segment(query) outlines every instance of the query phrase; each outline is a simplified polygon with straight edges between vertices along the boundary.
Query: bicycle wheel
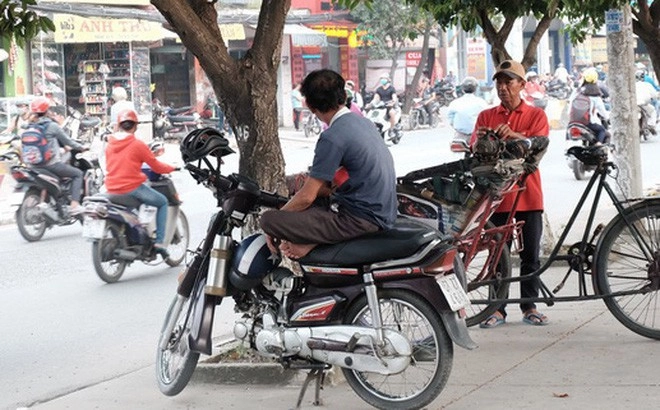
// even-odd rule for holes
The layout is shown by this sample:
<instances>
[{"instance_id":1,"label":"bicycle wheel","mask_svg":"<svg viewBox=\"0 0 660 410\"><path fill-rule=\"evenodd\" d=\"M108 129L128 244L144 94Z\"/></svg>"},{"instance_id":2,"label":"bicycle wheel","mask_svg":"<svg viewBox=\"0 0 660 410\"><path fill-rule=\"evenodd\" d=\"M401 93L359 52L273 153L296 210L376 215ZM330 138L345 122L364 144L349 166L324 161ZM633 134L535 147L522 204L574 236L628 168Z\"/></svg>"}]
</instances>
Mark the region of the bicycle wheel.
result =
<instances>
[{"instance_id":1,"label":"bicycle wheel","mask_svg":"<svg viewBox=\"0 0 660 410\"><path fill-rule=\"evenodd\" d=\"M499 234L488 239L482 237L475 255L470 261L466 260L465 250L461 251L462 246L459 247L466 269L468 297L471 301L495 299L504 299L508 296L509 282L498 285L484 285L481 281L497 278L510 278L512 273L510 250L508 245L504 245L498 263L492 254L495 250L495 246L501 236ZM466 320L467 326L474 326L485 320L496 311L499 305L494 303L486 304L473 304L465 310L467 314ZM496 226L489 221L485 226L485 230L492 229Z\"/></svg>"},{"instance_id":2,"label":"bicycle wheel","mask_svg":"<svg viewBox=\"0 0 660 410\"><path fill-rule=\"evenodd\" d=\"M620 296L605 296L604 301L611 313L625 326L634 332L649 338L660 339L660 201L647 200L625 210L625 218L630 224L629 226L622 215L616 216L608 225L602 235L596 248L594 284L600 294L609 295L615 292L636 292L632 294Z\"/></svg>"}]
</instances>

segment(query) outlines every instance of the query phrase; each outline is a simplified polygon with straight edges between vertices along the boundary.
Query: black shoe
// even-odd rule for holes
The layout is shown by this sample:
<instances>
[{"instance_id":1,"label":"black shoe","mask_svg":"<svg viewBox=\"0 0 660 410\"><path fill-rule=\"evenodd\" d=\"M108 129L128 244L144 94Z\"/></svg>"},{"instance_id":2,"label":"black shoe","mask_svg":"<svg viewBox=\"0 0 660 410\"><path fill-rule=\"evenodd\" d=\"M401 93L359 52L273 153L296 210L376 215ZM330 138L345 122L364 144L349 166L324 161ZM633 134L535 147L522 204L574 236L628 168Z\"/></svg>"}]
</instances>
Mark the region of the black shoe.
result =
<instances>
[{"instance_id":1,"label":"black shoe","mask_svg":"<svg viewBox=\"0 0 660 410\"><path fill-rule=\"evenodd\" d=\"M413 342L412 357L415 361L420 362L431 361L435 361L437 357L436 347L432 336L425 338L425 339Z\"/></svg>"},{"instance_id":2,"label":"black shoe","mask_svg":"<svg viewBox=\"0 0 660 410\"><path fill-rule=\"evenodd\" d=\"M167 259L170 255L166 248L162 246L157 246L156 244L153 248L156 253L161 255L163 259Z\"/></svg>"}]
</instances>

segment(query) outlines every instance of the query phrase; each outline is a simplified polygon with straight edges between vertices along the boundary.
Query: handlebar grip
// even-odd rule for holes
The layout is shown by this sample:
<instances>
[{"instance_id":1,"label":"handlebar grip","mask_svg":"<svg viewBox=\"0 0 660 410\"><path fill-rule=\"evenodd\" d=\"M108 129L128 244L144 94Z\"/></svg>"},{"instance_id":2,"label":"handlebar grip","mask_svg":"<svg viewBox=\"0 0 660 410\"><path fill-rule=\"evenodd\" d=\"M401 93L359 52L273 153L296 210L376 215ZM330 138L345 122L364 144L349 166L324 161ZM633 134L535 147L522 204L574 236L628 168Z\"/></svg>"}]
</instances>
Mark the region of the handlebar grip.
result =
<instances>
[{"instance_id":1,"label":"handlebar grip","mask_svg":"<svg viewBox=\"0 0 660 410\"><path fill-rule=\"evenodd\" d=\"M278 209L288 202L288 198L279 195L275 193L270 193L265 191L261 191L259 198L259 203L265 207L274 208Z\"/></svg>"}]
</instances>

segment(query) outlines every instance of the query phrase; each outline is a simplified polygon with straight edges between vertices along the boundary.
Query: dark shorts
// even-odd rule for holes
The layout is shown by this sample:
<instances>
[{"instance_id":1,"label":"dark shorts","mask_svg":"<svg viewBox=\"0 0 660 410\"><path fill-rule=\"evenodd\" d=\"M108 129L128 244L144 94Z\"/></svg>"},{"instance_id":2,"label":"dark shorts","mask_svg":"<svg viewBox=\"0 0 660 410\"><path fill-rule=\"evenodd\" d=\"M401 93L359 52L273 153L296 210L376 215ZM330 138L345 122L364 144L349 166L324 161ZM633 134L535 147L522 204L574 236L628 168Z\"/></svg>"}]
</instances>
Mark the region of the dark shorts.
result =
<instances>
[{"instance_id":1,"label":"dark shorts","mask_svg":"<svg viewBox=\"0 0 660 410\"><path fill-rule=\"evenodd\" d=\"M261 227L265 233L277 239L284 240L297 244L330 244L345 241L369 233L378 231L379 227L375 224L364 219L356 217L346 212L335 212L320 206L313 206L303 211L294 212L290 211L270 210L262 214L260 221Z\"/></svg>"}]
</instances>

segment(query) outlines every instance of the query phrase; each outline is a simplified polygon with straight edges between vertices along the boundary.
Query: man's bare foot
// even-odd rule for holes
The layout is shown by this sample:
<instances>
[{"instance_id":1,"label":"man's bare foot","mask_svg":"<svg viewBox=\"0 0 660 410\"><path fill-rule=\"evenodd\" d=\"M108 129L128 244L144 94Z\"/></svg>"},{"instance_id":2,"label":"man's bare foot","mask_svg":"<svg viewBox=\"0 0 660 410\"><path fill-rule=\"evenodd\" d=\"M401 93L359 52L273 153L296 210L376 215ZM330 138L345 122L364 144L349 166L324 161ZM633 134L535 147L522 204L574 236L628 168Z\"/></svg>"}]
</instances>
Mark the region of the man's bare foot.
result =
<instances>
[{"instance_id":1,"label":"man's bare foot","mask_svg":"<svg viewBox=\"0 0 660 410\"><path fill-rule=\"evenodd\" d=\"M313 249L318 245L314 244L296 244L286 241L282 241L279 248L283 255L291 259L299 259L303 257L309 253Z\"/></svg>"}]
</instances>

